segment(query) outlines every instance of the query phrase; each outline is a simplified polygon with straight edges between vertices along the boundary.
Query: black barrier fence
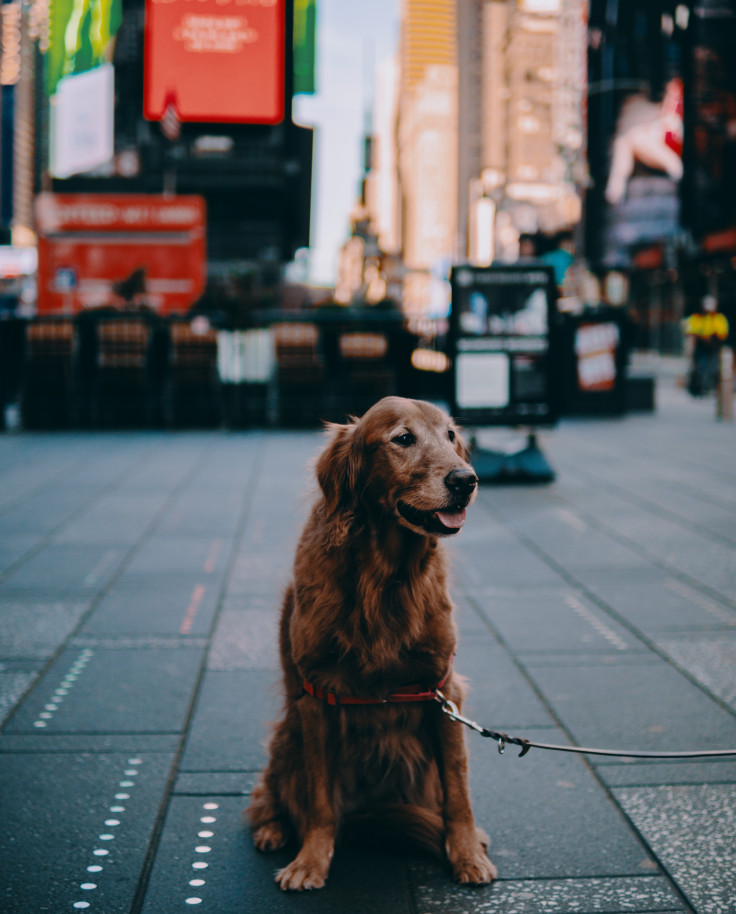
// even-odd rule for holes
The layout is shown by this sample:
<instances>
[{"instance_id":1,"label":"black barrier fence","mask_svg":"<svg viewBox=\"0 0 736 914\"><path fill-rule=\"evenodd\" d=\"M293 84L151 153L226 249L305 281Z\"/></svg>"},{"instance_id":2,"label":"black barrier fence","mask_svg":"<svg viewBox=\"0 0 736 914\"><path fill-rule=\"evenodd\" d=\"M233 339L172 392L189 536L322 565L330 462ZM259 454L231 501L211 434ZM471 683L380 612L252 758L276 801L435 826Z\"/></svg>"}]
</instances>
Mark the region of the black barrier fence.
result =
<instances>
[{"instance_id":1,"label":"black barrier fence","mask_svg":"<svg viewBox=\"0 0 736 914\"><path fill-rule=\"evenodd\" d=\"M18 406L22 428L61 428L313 426L324 420L343 422L348 415L360 415L382 396L394 394L444 403L468 425L552 425L558 415L608 415L654 408L654 379L630 376L627 369L629 347L626 323L619 309L605 309L579 315L557 315L551 346L546 335L479 332L469 318L448 335L446 322L424 321L414 327L397 312L366 311L256 312L249 327L213 327L201 319L165 319L149 313L86 312L71 318L0 319L0 429Z\"/></svg>"},{"instance_id":2,"label":"black barrier fence","mask_svg":"<svg viewBox=\"0 0 736 914\"><path fill-rule=\"evenodd\" d=\"M400 314L392 312L256 312L249 327L214 328L201 318L189 320L164 319L146 312L114 313L94 311L71 317L1 320L0 329L0 418L4 423L7 405L18 403L23 428L201 427L270 425L305 426L361 414L380 397L393 394L415 397L427 396L423 372L412 367L412 354L420 340Z\"/></svg>"}]
</instances>

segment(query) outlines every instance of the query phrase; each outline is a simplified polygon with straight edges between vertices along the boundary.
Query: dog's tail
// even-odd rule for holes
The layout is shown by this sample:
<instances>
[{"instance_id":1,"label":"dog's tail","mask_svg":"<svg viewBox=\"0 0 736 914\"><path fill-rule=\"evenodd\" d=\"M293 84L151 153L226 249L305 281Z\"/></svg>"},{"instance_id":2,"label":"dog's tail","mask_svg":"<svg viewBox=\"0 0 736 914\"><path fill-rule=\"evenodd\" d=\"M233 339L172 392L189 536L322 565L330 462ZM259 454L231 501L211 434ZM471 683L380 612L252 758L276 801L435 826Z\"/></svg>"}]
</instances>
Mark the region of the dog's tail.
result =
<instances>
[{"instance_id":1,"label":"dog's tail","mask_svg":"<svg viewBox=\"0 0 736 914\"><path fill-rule=\"evenodd\" d=\"M405 848L408 843L416 849L427 852L437 859L444 859L444 824L442 816L423 807L409 804L386 804L377 804L369 809L350 814L343 820L342 837L346 843L401 847Z\"/></svg>"}]
</instances>

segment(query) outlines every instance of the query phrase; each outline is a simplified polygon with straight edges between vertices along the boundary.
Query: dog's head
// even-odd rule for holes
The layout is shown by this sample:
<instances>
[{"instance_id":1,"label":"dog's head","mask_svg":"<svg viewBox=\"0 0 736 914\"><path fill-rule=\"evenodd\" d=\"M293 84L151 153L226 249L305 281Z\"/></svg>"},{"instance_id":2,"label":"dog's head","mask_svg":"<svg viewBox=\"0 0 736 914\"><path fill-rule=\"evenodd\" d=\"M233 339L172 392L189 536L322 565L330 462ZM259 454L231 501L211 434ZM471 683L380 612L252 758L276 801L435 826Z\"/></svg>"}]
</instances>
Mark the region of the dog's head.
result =
<instances>
[{"instance_id":1,"label":"dog's head","mask_svg":"<svg viewBox=\"0 0 736 914\"><path fill-rule=\"evenodd\" d=\"M478 479L467 459L467 447L455 423L444 411L426 402L388 396L377 403L360 418L349 425L331 425L332 440L317 461L317 477L325 497L328 514L345 513L353 516L362 511L369 516L380 515L416 533L428 536L447 536L457 534L464 524L466 509L476 495Z\"/></svg>"}]
</instances>

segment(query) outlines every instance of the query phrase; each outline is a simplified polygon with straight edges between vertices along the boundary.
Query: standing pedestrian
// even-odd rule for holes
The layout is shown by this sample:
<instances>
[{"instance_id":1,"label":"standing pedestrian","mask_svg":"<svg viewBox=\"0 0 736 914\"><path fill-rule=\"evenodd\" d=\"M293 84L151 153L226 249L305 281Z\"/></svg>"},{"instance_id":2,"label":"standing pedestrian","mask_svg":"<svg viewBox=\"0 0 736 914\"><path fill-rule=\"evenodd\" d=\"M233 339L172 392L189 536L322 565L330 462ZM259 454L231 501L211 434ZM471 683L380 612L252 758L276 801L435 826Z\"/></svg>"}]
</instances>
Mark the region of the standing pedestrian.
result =
<instances>
[{"instance_id":1,"label":"standing pedestrian","mask_svg":"<svg viewBox=\"0 0 736 914\"><path fill-rule=\"evenodd\" d=\"M712 295L707 295L702 298L699 309L685 320L686 351L691 363L688 381L688 391L694 396L703 396L713 391L717 385L719 372L719 357L720 349L728 337L729 331L728 321L724 314L719 312L716 298Z\"/></svg>"}]
</instances>

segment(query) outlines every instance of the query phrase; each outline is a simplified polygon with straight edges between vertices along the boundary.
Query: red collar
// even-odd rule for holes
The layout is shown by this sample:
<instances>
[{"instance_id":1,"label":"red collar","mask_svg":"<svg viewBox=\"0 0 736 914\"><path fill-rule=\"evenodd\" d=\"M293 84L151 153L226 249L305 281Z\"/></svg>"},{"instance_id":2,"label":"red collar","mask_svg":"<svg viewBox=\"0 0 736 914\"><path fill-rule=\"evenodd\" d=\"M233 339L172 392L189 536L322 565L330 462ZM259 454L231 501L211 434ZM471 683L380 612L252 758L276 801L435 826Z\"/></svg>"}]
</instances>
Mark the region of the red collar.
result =
<instances>
[{"instance_id":1,"label":"red collar","mask_svg":"<svg viewBox=\"0 0 736 914\"><path fill-rule=\"evenodd\" d=\"M372 705L388 703L397 703L427 701L435 700L438 696L437 692L445 686L451 674L452 664L450 664L450 668L439 683L432 688L418 684L401 686L391 693L383 697L338 696L333 690L324 690L303 679L303 690L311 696L324 701L330 706L343 705Z\"/></svg>"}]
</instances>

